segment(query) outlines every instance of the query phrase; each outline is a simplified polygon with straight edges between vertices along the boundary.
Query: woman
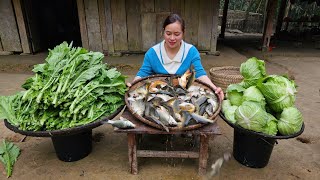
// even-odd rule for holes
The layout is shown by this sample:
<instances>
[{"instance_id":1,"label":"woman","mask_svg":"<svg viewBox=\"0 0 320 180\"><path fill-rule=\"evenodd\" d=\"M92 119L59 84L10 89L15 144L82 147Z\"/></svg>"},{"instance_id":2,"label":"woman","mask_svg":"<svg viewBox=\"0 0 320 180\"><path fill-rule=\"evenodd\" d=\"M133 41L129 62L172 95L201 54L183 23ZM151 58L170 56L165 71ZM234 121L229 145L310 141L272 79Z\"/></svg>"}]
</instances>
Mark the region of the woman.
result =
<instances>
[{"instance_id":1,"label":"woman","mask_svg":"<svg viewBox=\"0 0 320 180\"><path fill-rule=\"evenodd\" d=\"M214 85L208 77L201 63L201 59L198 50L194 46L183 41L184 34L185 30L185 24L183 19L179 15L175 14L170 14L165 20L163 24L163 32L164 40L158 44L154 46L147 51L145 55L143 64L133 81L134 82L139 79L153 74L174 74L181 75L189 69L193 64L196 73L195 77L211 86L215 91L215 93L219 95L221 100L225 98L221 88Z\"/></svg>"}]
</instances>

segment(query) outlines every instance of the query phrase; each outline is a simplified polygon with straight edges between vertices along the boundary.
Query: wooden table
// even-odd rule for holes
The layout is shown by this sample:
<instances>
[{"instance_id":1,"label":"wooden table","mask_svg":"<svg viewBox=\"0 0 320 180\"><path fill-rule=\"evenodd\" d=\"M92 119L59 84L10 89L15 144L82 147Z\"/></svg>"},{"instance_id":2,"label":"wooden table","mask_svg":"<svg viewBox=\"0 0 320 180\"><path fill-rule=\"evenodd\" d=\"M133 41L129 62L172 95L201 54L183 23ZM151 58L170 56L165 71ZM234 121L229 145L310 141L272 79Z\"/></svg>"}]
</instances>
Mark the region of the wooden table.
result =
<instances>
[{"instance_id":1,"label":"wooden table","mask_svg":"<svg viewBox=\"0 0 320 180\"><path fill-rule=\"evenodd\" d=\"M185 131L178 131L168 132L158 129L152 127L144 123L137 119L126 109L125 110L122 115L122 117L126 118L137 126L133 129L119 129L115 128L115 132L122 133L127 133L128 139L128 151L130 171L133 175L138 173L138 164L137 157L157 157L180 158L198 158L199 162L198 173L201 175L205 174L207 165L208 153L209 138L221 134L217 123L206 125L202 127L195 130ZM137 145L136 136L143 134L164 134L162 135L169 134L190 134L200 136L200 146L198 152L194 151L166 151L144 150L137 150Z\"/></svg>"}]
</instances>

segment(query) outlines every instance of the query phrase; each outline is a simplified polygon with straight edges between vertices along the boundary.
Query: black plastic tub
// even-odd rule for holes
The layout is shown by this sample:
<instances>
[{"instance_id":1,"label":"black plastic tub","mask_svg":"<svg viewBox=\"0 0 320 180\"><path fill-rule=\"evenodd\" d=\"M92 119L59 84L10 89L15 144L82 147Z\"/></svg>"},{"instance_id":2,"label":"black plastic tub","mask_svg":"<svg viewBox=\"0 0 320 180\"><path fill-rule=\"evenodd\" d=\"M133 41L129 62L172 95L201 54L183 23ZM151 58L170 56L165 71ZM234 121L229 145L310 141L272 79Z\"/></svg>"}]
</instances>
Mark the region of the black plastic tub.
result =
<instances>
[{"instance_id":1,"label":"black plastic tub","mask_svg":"<svg viewBox=\"0 0 320 180\"><path fill-rule=\"evenodd\" d=\"M4 120L4 123L7 128L17 133L28 136L39 137L51 137L57 157L62 161L69 162L76 161L81 159L87 156L91 153L92 147L92 129L101 125L107 120L116 117L122 110L126 106L120 106L117 110L107 117L104 117L98 120L88 124L80 126L67 129L58 130L50 131L25 131L21 130L17 127L12 125L6 120Z\"/></svg>"},{"instance_id":2,"label":"black plastic tub","mask_svg":"<svg viewBox=\"0 0 320 180\"><path fill-rule=\"evenodd\" d=\"M234 128L233 154L234 158L240 163L248 167L255 168L262 168L267 166L273 150L274 144L277 143L277 139L288 139L296 137L302 134L304 130L304 123L299 132L292 135L288 135L286 136L278 134L274 136L250 130L245 129L235 124L233 124L226 119L222 112L220 112L220 117L229 125Z\"/></svg>"},{"instance_id":3,"label":"black plastic tub","mask_svg":"<svg viewBox=\"0 0 320 180\"><path fill-rule=\"evenodd\" d=\"M61 161L70 162L79 160L87 156L91 153L92 147L92 130L88 130L80 133L67 136L55 136L51 137L56 153L57 156Z\"/></svg>"}]
</instances>

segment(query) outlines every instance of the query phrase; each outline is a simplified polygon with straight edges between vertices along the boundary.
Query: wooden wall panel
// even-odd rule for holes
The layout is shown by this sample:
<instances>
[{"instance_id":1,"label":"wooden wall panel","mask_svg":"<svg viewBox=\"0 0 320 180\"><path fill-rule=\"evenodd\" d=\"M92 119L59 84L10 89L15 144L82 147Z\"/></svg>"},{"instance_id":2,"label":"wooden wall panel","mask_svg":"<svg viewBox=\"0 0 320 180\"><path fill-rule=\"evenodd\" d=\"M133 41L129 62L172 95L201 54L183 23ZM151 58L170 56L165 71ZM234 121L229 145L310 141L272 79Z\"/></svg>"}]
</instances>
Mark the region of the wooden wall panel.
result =
<instances>
[{"instance_id":1,"label":"wooden wall panel","mask_svg":"<svg viewBox=\"0 0 320 180\"><path fill-rule=\"evenodd\" d=\"M84 4L83 0L77 0L77 5L79 21L80 31L81 35L82 47L87 48L85 49L89 49L89 44L88 35L86 19L85 15L85 11Z\"/></svg>"},{"instance_id":2,"label":"wooden wall panel","mask_svg":"<svg viewBox=\"0 0 320 180\"><path fill-rule=\"evenodd\" d=\"M2 45L3 50L5 51L9 51L22 52L22 49L19 35L15 17L12 5L11 0L1 0L0 3L0 37Z\"/></svg>"},{"instance_id":3,"label":"wooden wall panel","mask_svg":"<svg viewBox=\"0 0 320 180\"><path fill-rule=\"evenodd\" d=\"M110 0L104 0L105 10L106 24L105 22L106 26L106 30L107 47L109 48L105 49L109 52L107 53L114 53L114 48L113 33L112 20L111 13L111 9Z\"/></svg>"},{"instance_id":4,"label":"wooden wall panel","mask_svg":"<svg viewBox=\"0 0 320 180\"><path fill-rule=\"evenodd\" d=\"M164 12L160 13L157 13L156 16L156 42L158 43L162 41L163 39L163 23L165 19L169 14L170 16L170 12Z\"/></svg>"},{"instance_id":5,"label":"wooden wall panel","mask_svg":"<svg viewBox=\"0 0 320 180\"><path fill-rule=\"evenodd\" d=\"M107 36L106 21L104 0L98 0L99 17L100 27L101 36L102 46L103 51L109 50L108 49Z\"/></svg>"},{"instance_id":6,"label":"wooden wall panel","mask_svg":"<svg viewBox=\"0 0 320 180\"><path fill-rule=\"evenodd\" d=\"M154 12L155 8L154 6L155 6L154 0L140 0L140 8L142 13L149 13Z\"/></svg>"},{"instance_id":7,"label":"wooden wall panel","mask_svg":"<svg viewBox=\"0 0 320 180\"><path fill-rule=\"evenodd\" d=\"M212 54L216 54L218 34L218 22L219 18L218 20L219 12L219 2L221 1L217 0L213 0L213 17L212 22L213 22L211 33L211 40L210 53Z\"/></svg>"},{"instance_id":8,"label":"wooden wall panel","mask_svg":"<svg viewBox=\"0 0 320 180\"><path fill-rule=\"evenodd\" d=\"M142 47L141 34L141 24L140 11L140 7L139 0L127 0L126 3L127 18L128 38L128 50L131 51L141 51Z\"/></svg>"},{"instance_id":9,"label":"wooden wall panel","mask_svg":"<svg viewBox=\"0 0 320 180\"><path fill-rule=\"evenodd\" d=\"M29 45L28 37L26 29L26 26L23 13L22 10L22 8L20 0L12 0L13 5L16 17L16 19L18 27L19 34L21 42L22 49L23 53L31 53L31 49Z\"/></svg>"},{"instance_id":10,"label":"wooden wall panel","mask_svg":"<svg viewBox=\"0 0 320 180\"><path fill-rule=\"evenodd\" d=\"M102 42L100 28L99 13L98 9L98 5L97 0L84 0L85 10L87 27L89 44L89 50L94 51L98 51L102 52L103 51L102 46Z\"/></svg>"},{"instance_id":11,"label":"wooden wall panel","mask_svg":"<svg viewBox=\"0 0 320 180\"><path fill-rule=\"evenodd\" d=\"M211 41L211 32L213 20L212 21L213 9L213 1L211 0L198 0L200 1L199 10L199 19L198 38L198 49L201 50L206 50L210 49Z\"/></svg>"},{"instance_id":12,"label":"wooden wall panel","mask_svg":"<svg viewBox=\"0 0 320 180\"><path fill-rule=\"evenodd\" d=\"M127 51L128 49L127 34L126 15L125 0L111 0L111 14L113 26L113 30L114 44L115 51Z\"/></svg>"},{"instance_id":13,"label":"wooden wall panel","mask_svg":"<svg viewBox=\"0 0 320 180\"><path fill-rule=\"evenodd\" d=\"M143 42L142 49L144 51L146 51L154 45L156 44L156 14L154 13L143 13L141 16L141 21L142 39L142 44Z\"/></svg>"},{"instance_id":14,"label":"wooden wall panel","mask_svg":"<svg viewBox=\"0 0 320 180\"><path fill-rule=\"evenodd\" d=\"M171 0L155 0L155 12L170 12L171 8Z\"/></svg>"},{"instance_id":15,"label":"wooden wall panel","mask_svg":"<svg viewBox=\"0 0 320 180\"><path fill-rule=\"evenodd\" d=\"M196 46L197 46L198 42L198 34L199 16L199 1L187 0L185 0L185 14L184 18L186 26L185 34L185 38L186 42L190 43Z\"/></svg>"},{"instance_id":16,"label":"wooden wall panel","mask_svg":"<svg viewBox=\"0 0 320 180\"><path fill-rule=\"evenodd\" d=\"M184 0L173 0L169 1L171 2L171 11L172 13L176 13L183 17L184 19Z\"/></svg>"}]
</instances>

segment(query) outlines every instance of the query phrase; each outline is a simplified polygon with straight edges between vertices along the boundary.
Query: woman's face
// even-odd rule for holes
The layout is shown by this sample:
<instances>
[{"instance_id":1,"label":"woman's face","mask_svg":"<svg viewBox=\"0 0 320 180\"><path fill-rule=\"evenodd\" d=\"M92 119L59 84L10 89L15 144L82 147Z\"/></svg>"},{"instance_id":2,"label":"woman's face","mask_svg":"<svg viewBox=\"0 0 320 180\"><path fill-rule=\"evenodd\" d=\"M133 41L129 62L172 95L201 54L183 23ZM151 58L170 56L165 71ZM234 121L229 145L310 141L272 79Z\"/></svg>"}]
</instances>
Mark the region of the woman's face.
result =
<instances>
[{"instance_id":1,"label":"woman's face","mask_svg":"<svg viewBox=\"0 0 320 180\"><path fill-rule=\"evenodd\" d=\"M170 24L165 27L164 32L164 37L167 47L170 48L174 49L176 48L180 48L180 45L183 38L183 34L182 27L180 23L181 22L176 21L176 22Z\"/></svg>"}]
</instances>

